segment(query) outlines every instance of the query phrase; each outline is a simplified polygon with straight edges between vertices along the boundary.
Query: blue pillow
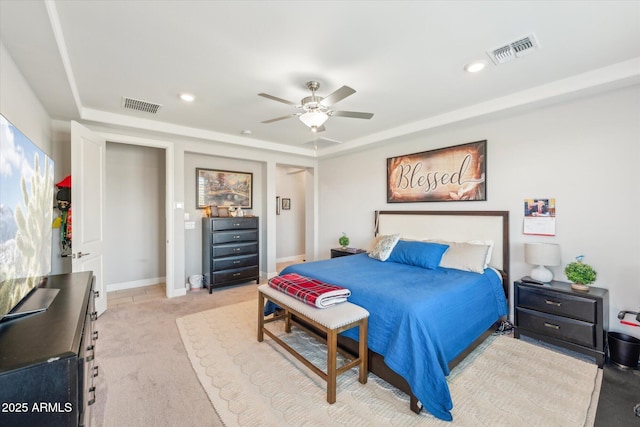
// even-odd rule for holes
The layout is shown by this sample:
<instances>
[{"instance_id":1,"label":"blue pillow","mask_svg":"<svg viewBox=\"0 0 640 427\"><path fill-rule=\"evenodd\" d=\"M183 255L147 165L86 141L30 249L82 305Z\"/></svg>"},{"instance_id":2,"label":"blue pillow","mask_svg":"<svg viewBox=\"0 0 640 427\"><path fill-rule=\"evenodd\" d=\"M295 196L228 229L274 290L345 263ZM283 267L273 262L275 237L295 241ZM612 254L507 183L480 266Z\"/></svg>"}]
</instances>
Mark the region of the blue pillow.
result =
<instances>
[{"instance_id":1,"label":"blue pillow","mask_svg":"<svg viewBox=\"0 0 640 427\"><path fill-rule=\"evenodd\" d=\"M432 270L438 268L443 255L448 248L449 245L430 242L410 241L399 240L390 255L387 261L416 266Z\"/></svg>"}]
</instances>

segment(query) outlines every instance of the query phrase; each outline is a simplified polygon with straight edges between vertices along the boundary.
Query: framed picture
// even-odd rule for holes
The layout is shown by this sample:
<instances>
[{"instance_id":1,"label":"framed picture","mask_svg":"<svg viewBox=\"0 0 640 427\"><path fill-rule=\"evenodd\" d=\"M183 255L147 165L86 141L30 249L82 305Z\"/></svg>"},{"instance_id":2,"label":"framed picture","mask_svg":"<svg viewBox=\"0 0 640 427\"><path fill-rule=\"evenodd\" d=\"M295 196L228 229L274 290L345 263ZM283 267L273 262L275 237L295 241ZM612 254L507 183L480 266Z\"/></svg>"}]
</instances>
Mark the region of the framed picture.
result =
<instances>
[{"instance_id":1,"label":"framed picture","mask_svg":"<svg viewBox=\"0 0 640 427\"><path fill-rule=\"evenodd\" d=\"M203 209L209 206L227 206L239 207L247 209L252 209L252 185L253 173L242 172L196 168L196 208Z\"/></svg>"},{"instance_id":2,"label":"framed picture","mask_svg":"<svg viewBox=\"0 0 640 427\"><path fill-rule=\"evenodd\" d=\"M276 215L280 215L280 197L278 196L276 196Z\"/></svg>"},{"instance_id":3,"label":"framed picture","mask_svg":"<svg viewBox=\"0 0 640 427\"><path fill-rule=\"evenodd\" d=\"M444 201L487 201L486 182L486 164L487 140L465 144L400 156L387 159L387 203L394 203Z\"/></svg>"},{"instance_id":4,"label":"framed picture","mask_svg":"<svg viewBox=\"0 0 640 427\"><path fill-rule=\"evenodd\" d=\"M290 202L291 204L290 198L283 198L282 201L282 209L285 210L290 210Z\"/></svg>"}]
</instances>

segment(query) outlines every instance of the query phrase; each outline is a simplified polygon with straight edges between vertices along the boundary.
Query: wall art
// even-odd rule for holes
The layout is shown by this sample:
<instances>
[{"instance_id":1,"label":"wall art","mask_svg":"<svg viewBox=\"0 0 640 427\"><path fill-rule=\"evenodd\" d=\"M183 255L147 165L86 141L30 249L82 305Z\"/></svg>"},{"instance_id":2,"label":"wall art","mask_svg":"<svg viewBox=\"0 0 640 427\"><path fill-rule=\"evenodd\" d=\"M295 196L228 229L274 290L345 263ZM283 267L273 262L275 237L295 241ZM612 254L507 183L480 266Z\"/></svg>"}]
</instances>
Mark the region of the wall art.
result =
<instances>
[{"instance_id":1,"label":"wall art","mask_svg":"<svg viewBox=\"0 0 640 427\"><path fill-rule=\"evenodd\" d=\"M253 173L196 168L196 204L198 209L203 209L208 206L226 206L241 207L247 209L252 209L252 185Z\"/></svg>"},{"instance_id":2,"label":"wall art","mask_svg":"<svg viewBox=\"0 0 640 427\"><path fill-rule=\"evenodd\" d=\"M485 201L487 196L486 189L486 154L487 140L475 142L417 153L389 158L387 160L387 203L393 203L447 201Z\"/></svg>"}]
</instances>

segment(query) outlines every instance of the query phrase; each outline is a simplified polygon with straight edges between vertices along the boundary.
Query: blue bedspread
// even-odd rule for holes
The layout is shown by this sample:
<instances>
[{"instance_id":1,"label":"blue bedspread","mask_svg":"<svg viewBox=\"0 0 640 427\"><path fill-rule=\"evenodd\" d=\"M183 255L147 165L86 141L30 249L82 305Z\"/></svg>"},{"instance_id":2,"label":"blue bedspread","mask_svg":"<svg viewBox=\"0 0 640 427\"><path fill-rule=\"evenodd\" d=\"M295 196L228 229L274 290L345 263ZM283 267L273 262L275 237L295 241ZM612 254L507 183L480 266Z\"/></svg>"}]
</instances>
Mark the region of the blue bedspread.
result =
<instances>
[{"instance_id":1,"label":"blue bedspread","mask_svg":"<svg viewBox=\"0 0 640 427\"><path fill-rule=\"evenodd\" d=\"M368 342L369 348L383 356L387 365L407 380L414 394L426 409L441 420L453 420L450 411L453 406L446 378L449 373L448 363L502 316L509 313L500 278L495 271L488 269L482 274L443 268L432 270L391 262L383 262L370 258L366 253L327 260L292 265L283 270L281 274L293 272L347 288L351 290L349 301L365 308L370 312ZM344 332L345 335L357 341L358 333L357 328Z\"/></svg>"}]
</instances>

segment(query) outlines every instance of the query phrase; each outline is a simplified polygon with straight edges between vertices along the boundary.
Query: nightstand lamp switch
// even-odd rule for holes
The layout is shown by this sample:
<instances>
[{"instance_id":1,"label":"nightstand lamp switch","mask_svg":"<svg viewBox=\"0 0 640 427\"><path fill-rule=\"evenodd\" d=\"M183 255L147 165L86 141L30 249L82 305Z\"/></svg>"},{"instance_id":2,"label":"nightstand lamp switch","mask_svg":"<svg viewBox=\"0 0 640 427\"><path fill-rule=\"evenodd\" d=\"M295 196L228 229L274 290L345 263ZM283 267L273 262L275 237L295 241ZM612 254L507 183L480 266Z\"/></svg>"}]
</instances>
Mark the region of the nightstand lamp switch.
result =
<instances>
[{"instance_id":1,"label":"nightstand lamp switch","mask_svg":"<svg viewBox=\"0 0 640 427\"><path fill-rule=\"evenodd\" d=\"M545 267L560 265L560 250L559 245L550 243L524 243L524 256L526 264L528 264L537 266L531 270L530 276L532 279L547 283L552 281L553 277L553 273Z\"/></svg>"}]
</instances>

